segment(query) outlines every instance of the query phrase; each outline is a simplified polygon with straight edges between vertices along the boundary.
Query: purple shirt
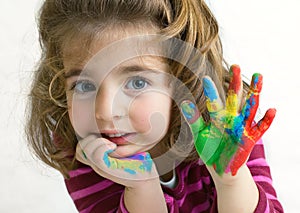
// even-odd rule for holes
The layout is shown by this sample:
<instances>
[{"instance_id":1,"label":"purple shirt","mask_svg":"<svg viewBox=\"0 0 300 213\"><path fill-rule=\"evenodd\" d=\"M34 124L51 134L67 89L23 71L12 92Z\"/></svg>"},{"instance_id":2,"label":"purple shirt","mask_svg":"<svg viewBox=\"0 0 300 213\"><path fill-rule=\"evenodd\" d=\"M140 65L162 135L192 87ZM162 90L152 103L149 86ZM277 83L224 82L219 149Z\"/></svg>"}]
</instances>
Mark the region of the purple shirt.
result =
<instances>
[{"instance_id":1,"label":"purple shirt","mask_svg":"<svg viewBox=\"0 0 300 213\"><path fill-rule=\"evenodd\" d=\"M214 212L218 212L217 207L217 195L214 183L205 165L198 162L186 163L179 164L175 169L178 180L177 186L173 189L163 186L162 187L169 212L173 213L180 212L187 213ZM120 185L102 177L93 171L89 166L82 165L77 169L69 172L70 178L65 180L68 191L77 208L80 213L97 212L128 212L124 204L124 186ZM247 164L259 191L259 201L255 211L256 213L273 212L283 212L283 208L277 199L275 190L272 185L272 180L269 167L265 159L263 143L260 140L254 147L252 152L248 160Z\"/></svg>"}]
</instances>

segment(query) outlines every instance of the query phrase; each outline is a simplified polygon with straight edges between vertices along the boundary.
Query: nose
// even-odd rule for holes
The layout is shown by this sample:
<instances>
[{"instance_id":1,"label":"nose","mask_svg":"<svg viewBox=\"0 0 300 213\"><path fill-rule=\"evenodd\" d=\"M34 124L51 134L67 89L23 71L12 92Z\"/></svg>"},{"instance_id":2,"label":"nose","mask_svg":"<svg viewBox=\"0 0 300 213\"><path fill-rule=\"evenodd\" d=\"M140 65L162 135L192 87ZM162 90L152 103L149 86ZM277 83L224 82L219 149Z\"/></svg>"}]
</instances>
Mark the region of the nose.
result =
<instances>
[{"instance_id":1,"label":"nose","mask_svg":"<svg viewBox=\"0 0 300 213\"><path fill-rule=\"evenodd\" d=\"M99 90L96 97L95 104L95 113L96 119L104 121L112 121L121 118L123 115L122 104L119 95L120 97L120 92L117 88L106 86L102 86Z\"/></svg>"}]
</instances>

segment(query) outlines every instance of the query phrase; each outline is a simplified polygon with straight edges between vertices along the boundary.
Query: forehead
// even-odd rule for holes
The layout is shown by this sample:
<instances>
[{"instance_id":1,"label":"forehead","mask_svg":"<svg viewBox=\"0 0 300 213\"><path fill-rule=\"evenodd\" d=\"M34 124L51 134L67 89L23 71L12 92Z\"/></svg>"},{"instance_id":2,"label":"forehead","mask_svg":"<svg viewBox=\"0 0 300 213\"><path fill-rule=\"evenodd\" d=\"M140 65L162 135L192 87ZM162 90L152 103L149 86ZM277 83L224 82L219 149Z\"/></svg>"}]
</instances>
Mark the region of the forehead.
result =
<instances>
[{"instance_id":1,"label":"forehead","mask_svg":"<svg viewBox=\"0 0 300 213\"><path fill-rule=\"evenodd\" d=\"M135 38L138 38L158 33L158 29L151 24L147 24L143 23L143 25L135 25L130 24L126 25L108 26L104 29L99 30L94 32L94 34L80 33L74 37L64 44L62 49L63 55L63 61L66 71L73 67L82 67L86 65L92 59L97 61L101 60L101 56L106 60L117 60L118 57L124 61L128 59L132 58L132 55L139 56L139 61L146 61L143 59L150 57L142 57L139 53L138 48L142 47L145 48L145 44L139 45Z\"/></svg>"}]
</instances>

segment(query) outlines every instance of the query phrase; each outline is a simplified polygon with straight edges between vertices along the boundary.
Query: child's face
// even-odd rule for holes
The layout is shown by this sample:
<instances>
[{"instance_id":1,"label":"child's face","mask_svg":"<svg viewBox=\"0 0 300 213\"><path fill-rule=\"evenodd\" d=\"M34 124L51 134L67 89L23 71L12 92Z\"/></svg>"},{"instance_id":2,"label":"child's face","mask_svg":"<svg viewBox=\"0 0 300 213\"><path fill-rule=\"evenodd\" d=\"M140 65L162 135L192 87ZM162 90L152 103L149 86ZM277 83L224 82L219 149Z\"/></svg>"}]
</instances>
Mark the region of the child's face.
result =
<instances>
[{"instance_id":1,"label":"child's face","mask_svg":"<svg viewBox=\"0 0 300 213\"><path fill-rule=\"evenodd\" d=\"M168 81L167 67L163 60L153 56L142 56L133 58L119 64L109 71L105 73L101 70L102 64L93 65L92 69L84 69L84 65L90 58L86 59L82 66L78 65L74 58L70 57L63 62L66 69L66 86L69 117L74 128L77 134L80 138L84 138L90 135L94 135L105 138L116 144L117 148L113 155L118 156L129 156L138 152L145 151L149 151L164 137L168 129L169 124L171 103L172 101L171 95L172 91ZM104 42L103 41L95 44L92 52L92 56L112 41ZM113 58L119 53L116 51L115 55L111 54Z\"/></svg>"}]
</instances>

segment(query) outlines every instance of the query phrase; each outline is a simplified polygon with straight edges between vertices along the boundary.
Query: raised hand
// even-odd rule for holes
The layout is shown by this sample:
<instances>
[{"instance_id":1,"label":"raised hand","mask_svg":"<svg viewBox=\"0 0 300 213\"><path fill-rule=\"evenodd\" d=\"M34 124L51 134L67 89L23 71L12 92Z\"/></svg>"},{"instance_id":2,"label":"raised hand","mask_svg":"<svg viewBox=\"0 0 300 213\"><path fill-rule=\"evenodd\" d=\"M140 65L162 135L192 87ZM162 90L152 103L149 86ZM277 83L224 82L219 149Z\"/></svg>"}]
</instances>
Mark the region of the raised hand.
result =
<instances>
[{"instance_id":1,"label":"raised hand","mask_svg":"<svg viewBox=\"0 0 300 213\"><path fill-rule=\"evenodd\" d=\"M258 123L254 123L254 118L259 105L259 95L262 88L262 75L258 74L253 74L249 92L246 97L246 101L241 111L239 111L241 103L242 89L242 82L240 74L240 69L236 64L230 67L231 80L229 86L225 107L222 102L215 85L211 79L206 75L203 79L204 92L207 99L206 103L210 117L210 121L207 125L201 116L195 104L188 100L182 102L181 106L181 110L192 131L197 152L204 163L215 168L215 170L219 175L230 172L235 175L240 167L245 163L251 152L255 144L270 126L276 113L276 109L269 109L264 116Z\"/></svg>"}]
</instances>

